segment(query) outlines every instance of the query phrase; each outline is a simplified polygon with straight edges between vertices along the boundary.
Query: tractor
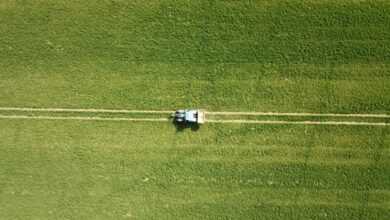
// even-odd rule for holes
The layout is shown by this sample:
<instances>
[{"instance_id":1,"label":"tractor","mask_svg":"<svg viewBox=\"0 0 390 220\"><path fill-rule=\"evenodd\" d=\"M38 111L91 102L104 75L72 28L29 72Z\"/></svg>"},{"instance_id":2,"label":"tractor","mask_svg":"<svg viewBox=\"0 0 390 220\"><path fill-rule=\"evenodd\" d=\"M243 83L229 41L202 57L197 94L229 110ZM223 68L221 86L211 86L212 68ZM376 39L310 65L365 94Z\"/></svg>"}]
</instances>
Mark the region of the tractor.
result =
<instances>
[{"instance_id":1,"label":"tractor","mask_svg":"<svg viewBox=\"0 0 390 220\"><path fill-rule=\"evenodd\" d=\"M197 109L180 109L182 110L178 110L173 114L174 122L175 122L179 124L201 124L205 123L205 112Z\"/></svg>"}]
</instances>

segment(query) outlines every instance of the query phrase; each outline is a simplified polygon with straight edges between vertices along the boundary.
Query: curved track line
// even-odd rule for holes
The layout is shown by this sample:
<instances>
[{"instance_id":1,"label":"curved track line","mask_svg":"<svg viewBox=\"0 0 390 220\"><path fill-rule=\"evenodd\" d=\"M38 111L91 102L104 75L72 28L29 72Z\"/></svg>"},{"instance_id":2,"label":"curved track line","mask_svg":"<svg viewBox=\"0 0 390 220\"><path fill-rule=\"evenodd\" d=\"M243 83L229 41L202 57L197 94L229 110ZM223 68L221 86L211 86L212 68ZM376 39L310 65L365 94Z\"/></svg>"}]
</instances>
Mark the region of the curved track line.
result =
<instances>
[{"instance_id":1,"label":"curved track line","mask_svg":"<svg viewBox=\"0 0 390 220\"><path fill-rule=\"evenodd\" d=\"M207 123L229 123L238 124L236 123L243 124L293 124L298 125L296 124L307 125L339 125L362 126L389 126L389 123L385 123L377 122L379 123L365 122L341 121L279 121L263 120L265 121L257 120L208 120ZM39 116L17 115L0 115L0 119L27 119L50 120L75 120L98 121L123 121L148 122L146 121L155 122L167 122L171 120L167 118L121 118L99 117L80 117L68 116L70 117L64 116Z\"/></svg>"},{"instance_id":2,"label":"curved track line","mask_svg":"<svg viewBox=\"0 0 390 220\"><path fill-rule=\"evenodd\" d=\"M350 117L373 118L390 118L390 115L386 114L355 114L333 113L303 113L275 112L205 112L210 115L245 116L295 116L304 117L308 116L321 117ZM0 111L11 111L34 112L72 112L107 113L132 113L163 114L169 114L175 112L172 110L138 110L116 109L83 109L61 108L38 108L16 107L0 107Z\"/></svg>"}]
</instances>

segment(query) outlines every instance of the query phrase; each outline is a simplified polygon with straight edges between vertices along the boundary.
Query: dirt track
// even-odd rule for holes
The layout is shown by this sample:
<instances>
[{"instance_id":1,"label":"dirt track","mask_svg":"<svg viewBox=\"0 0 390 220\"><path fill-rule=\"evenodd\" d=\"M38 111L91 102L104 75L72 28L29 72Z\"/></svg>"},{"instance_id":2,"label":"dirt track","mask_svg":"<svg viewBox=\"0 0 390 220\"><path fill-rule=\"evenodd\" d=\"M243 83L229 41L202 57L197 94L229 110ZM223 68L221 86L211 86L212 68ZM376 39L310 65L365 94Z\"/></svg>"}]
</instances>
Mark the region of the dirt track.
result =
<instances>
[{"instance_id":1,"label":"dirt track","mask_svg":"<svg viewBox=\"0 0 390 220\"><path fill-rule=\"evenodd\" d=\"M278 124L315 125L339 125L362 126L390 126L390 123L380 122L365 122L343 121L285 121L263 120L207 120L207 123L224 123L247 124ZM130 118L100 117L91 117L59 116L39 116L17 115L0 115L0 119L24 119L47 120L68 120L91 121L122 121L145 122L166 122L171 121L167 118Z\"/></svg>"},{"instance_id":2,"label":"dirt track","mask_svg":"<svg viewBox=\"0 0 390 220\"><path fill-rule=\"evenodd\" d=\"M386 114L362 114L330 113L321 113L289 112L229 112L225 111L213 112L205 112L209 115L217 115L254 116L295 116L308 117L312 116L317 117L349 117L372 118L390 118L390 115ZM37 108L15 107L0 107L0 111L10 111L33 112L74 112L97 113L131 113L138 114L136 113L157 114L166 114L173 113L173 110L138 110L116 109L94 109L92 108L84 109L60 108Z\"/></svg>"},{"instance_id":3,"label":"dirt track","mask_svg":"<svg viewBox=\"0 0 390 220\"><path fill-rule=\"evenodd\" d=\"M300 121L288 120L267 120L245 119L208 119L206 123L224 123L247 124L281 124L324 125L340 125L363 126L389 126L390 123L384 122L352 121L334 120L320 121L304 120L306 121L298 120ZM35 112L54 113L110 113L147 114L170 114L174 112L169 110L137 110L115 109L82 109L60 108L35 108L13 107L0 107L0 112L19 112L30 113ZM88 116L69 116L63 115L59 116L51 115L26 115L12 114L0 114L0 118L5 119L19 119L52 120L72 120L95 121L131 121L138 122L136 121L165 122L170 121L170 119L161 117L160 118L148 117L140 118L128 116L122 117L110 117ZM271 112L206 112L207 115L242 116L279 116L312 117L331 117L368 118L381 118L385 119L390 118L390 115L384 114L348 114L326 113L293 113Z\"/></svg>"}]
</instances>

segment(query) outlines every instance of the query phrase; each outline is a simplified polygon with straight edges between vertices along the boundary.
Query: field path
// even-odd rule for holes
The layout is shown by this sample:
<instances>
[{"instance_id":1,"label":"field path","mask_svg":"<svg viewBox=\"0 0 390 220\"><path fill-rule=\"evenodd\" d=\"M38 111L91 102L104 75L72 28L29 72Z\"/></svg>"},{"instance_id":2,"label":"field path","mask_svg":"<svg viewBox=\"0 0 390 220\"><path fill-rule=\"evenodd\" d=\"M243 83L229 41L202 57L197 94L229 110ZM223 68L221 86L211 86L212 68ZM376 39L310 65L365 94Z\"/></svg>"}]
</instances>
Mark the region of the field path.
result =
<instances>
[{"instance_id":1,"label":"field path","mask_svg":"<svg viewBox=\"0 0 390 220\"><path fill-rule=\"evenodd\" d=\"M290 124L313 125L336 125L369 126L390 126L390 123L380 122L364 122L342 121L285 121L263 120L207 120L207 123L225 123L248 124ZM47 120L69 120L92 121L123 121L146 122L167 122L171 120L167 118L133 118L123 117L119 118L111 117L90 117L82 116L84 117L66 116L40 116L18 115L0 115L0 119L24 119Z\"/></svg>"},{"instance_id":2,"label":"field path","mask_svg":"<svg viewBox=\"0 0 390 220\"><path fill-rule=\"evenodd\" d=\"M226 112L228 111L210 112L206 111L206 114L211 115L216 115L239 116L286 116L309 117L311 116L316 117L348 117L371 118L390 118L390 115L386 114L363 114L325 113L309 113L301 112L297 113L291 112ZM130 113L162 114L169 114L174 112L174 110L138 110L116 109L95 109L91 108L83 109L61 108L38 108L16 107L0 107L0 111L11 111L34 112L74 112L97 113Z\"/></svg>"},{"instance_id":3,"label":"field path","mask_svg":"<svg viewBox=\"0 0 390 220\"><path fill-rule=\"evenodd\" d=\"M351 117L370 118L390 118L390 115L384 114L353 114L333 113L307 113L301 112L303 113L275 112L206 112L207 114L212 115L221 115L234 116L232 115L241 116L290 116L311 117L309 116L318 117Z\"/></svg>"},{"instance_id":4,"label":"field path","mask_svg":"<svg viewBox=\"0 0 390 220\"><path fill-rule=\"evenodd\" d=\"M311 125L345 125L364 126L390 126L390 123L380 122L365 122L345 121L288 121L268 120L207 120L207 123L228 123L249 124L280 124Z\"/></svg>"},{"instance_id":5,"label":"field path","mask_svg":"<svg viewBox=\"0 0 390 220\"><path fill-rule=\"evenodd\" d=\"M72 120L93 121L141 121L148 122L146 121L159 122L166 122L170 120L167 118L123 118L103 117L90 117L82 116L84 117L72 116L39 116L19 115L0 115L0 119L28 119L49 120Z\"/></svg>"},{"instance_id":6,"label":"field path","mask_svg":"<svg viewBox=\"0 0 390 220\"><path fill-rule=\"evenodd\" d=\"M175 111L163 110L136 110L116 109L94 109L90 108L86 109L82 109L62 108L35 108L15 107L0 107L0 111L12 111L33 112L75 112L96 113L142 113L159 114L172 113Z\"/></svg>"}]
</instances>

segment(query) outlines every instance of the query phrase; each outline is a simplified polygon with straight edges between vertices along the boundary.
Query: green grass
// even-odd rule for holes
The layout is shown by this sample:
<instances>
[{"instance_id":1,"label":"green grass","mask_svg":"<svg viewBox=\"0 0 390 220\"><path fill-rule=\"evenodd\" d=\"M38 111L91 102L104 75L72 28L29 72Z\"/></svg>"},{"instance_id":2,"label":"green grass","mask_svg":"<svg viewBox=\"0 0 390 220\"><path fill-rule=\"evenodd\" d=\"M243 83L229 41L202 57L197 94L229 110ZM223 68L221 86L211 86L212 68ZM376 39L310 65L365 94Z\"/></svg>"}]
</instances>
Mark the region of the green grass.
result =
<instances>
[{"instance_id":1,"label":"green grass","mask_svg":"<svg viewBox=\"0 0 390 220\"><path fill-rule=\"evenodd\" d=\"M197 107L218 111L324 112L329 113L390 113L390 2L383 0L245 0L239 1L141 0L66 0L1 0L0 5L0 106L144 109L164 110L185 107ZM90 122L15 120L0 119L0 219L285 219L390 219L390 135L388 127L237 125L206 125L197 131L186 130L179 132L169 123Z\"/></svg>"},{"instance_id":2,"label":"green grass","mask_svg":"<svg viewBox=\"0 0 390 220\"><path fill-rule=\"evenodd\" d=\"M373 128L298 126L207 125L197 132L189 131L177 133L169 123L144 123L70 122L20 121L2 120L1 141L1 179L0 219L81 219L122 219L129 213L136 219L193 219L214 219L218 218L235 219L295 219L299 218L336 219L387 219L389 215L390 186L388 144L390 140L388 128Z\"/></svg>"},{"instance_id":3,"label":"green grass","mask_svg":"<svg viewBox=\"0 0 390 220\"><path fill-rule=\"evenodd\" d=\"M282 0L254 1L122 1L3 1L0 10L0 60L1 66L0 105L25 106L94 107L164 109L188 106L202 107L211 110L244 110L336 112L389 112L390 98L386 94L390 94L390 4L385 1L364 1L358 2L325 0L319 1L286 1Z\"/></svg>"}]
</instances>

